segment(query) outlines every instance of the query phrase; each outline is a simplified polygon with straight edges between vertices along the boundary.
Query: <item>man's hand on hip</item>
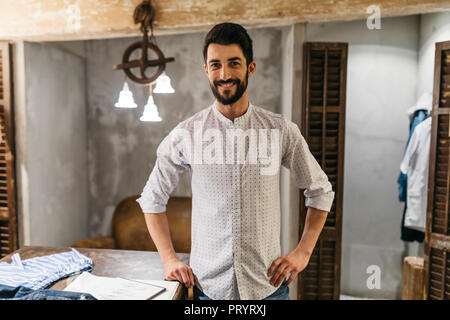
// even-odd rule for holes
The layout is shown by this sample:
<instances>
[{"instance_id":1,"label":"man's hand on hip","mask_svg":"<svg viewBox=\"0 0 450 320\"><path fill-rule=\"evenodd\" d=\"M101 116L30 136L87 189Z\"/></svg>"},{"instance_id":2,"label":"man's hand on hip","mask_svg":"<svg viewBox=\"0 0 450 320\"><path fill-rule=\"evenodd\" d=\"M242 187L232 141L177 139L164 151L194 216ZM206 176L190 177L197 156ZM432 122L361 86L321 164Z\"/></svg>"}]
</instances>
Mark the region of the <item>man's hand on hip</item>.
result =
<instances>
[{"instance_id":1,"label":"man's hand on hip","mask_svg":"<svg viewBox=\"0 0 450 320\"><path fill-rule=\"evenodd\" d=\"M310 256L304 252L295 250L291 252L274 260L268 271L268 276L271 277L270 284L277 288L290 272L290 276L286 284L287 287L296 277L299 273L305 269L309 261Z\"/></svg>"},{"instance_id":2,"label":"man's hand on hip","mask_svg":"<svg viewBox=\"0 0 450 320\"><path fill-rule=\"evenodd\" d=\"M294 280L297 275L305 269L308 264L310 258L326 220L328 213L329 212L318 209L312 207L308 207L304 230L300 241L296 249L286 255L279 257L273 262L268 271L268 276L271 277L270 283L277 288L289 272L290 276L286 284L287 286Z\"/></svg>"},{"instance_id":3,"label":"man's hand on hip","mask_svg":"<svg viewBox=\"0 0 450 320\"><path fill-rule=\"evenodd\" d=\"M172 259L167 261L164 265L164 278L167 280L176 280L182 283L188 288L192 288L194 285L194 276L191 268L178 259Z\"/></svg>"}]
</instances>

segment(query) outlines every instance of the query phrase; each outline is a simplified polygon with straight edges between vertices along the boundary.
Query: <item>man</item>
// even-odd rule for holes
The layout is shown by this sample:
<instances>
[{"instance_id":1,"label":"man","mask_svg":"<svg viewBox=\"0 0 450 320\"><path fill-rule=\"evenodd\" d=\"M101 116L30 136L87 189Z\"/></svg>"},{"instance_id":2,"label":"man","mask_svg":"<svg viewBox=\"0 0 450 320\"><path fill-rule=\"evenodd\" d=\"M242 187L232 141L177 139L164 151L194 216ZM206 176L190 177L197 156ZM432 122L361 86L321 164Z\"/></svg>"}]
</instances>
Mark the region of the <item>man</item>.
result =
<instances>
[{"instance_id":1,"label":"man","mask_svg":"<svg viewBox=\"0 0 450 320\"><path fill-rule=\"evenodd\" d=\"M146 223L152 238L160 254L166 280L177 280L189 287L194 287L195 298L203 299L290 299L288 286L307 265L332 204L334 193L326 175L312 155L297 126L282 116L253 105L248 101L247 81L254 74L256 65L253 60L252 41L244 28L238 24L224 23L212 28L206 36L203 51L205 63L204 67L216 102L181 123L159 144L155 166L138 201L145 215ZM279 170L281 165L289 168L296 185L304 191L308 210L303 235L296 249L284 256L280 256L280 218ZM176 257L171 240L165 211L168 198L179 181L179 175L185 170L190 170L192 191L192 232L190 266L185 265Z\"/></svg>"}]
</instances>

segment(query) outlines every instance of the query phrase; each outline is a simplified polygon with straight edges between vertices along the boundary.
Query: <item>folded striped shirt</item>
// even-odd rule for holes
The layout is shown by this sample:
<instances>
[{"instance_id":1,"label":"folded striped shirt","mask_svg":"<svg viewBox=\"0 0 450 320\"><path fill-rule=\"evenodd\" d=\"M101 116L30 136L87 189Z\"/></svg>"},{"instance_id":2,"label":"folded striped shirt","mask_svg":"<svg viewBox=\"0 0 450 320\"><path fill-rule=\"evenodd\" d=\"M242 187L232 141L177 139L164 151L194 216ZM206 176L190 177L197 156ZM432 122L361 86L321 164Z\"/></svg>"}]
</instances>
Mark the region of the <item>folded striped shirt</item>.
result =
<instances>
[{"instance_id":1,"label":"folded striped shirt","mask_svg":"<svg viewBox=\"0 0 450 320\"><path fill-rule=\"evenodd\" d=\"M91 259L83 255L73 248L69 251L45 256L36 257L28 259L22 261L18 252L11 257L12 263L0 262L0 284L2 284L14 287L22 286L36 290L44 288L56 281L74 274L92 270L93 264Z\"/></svg>"}]
</instances>

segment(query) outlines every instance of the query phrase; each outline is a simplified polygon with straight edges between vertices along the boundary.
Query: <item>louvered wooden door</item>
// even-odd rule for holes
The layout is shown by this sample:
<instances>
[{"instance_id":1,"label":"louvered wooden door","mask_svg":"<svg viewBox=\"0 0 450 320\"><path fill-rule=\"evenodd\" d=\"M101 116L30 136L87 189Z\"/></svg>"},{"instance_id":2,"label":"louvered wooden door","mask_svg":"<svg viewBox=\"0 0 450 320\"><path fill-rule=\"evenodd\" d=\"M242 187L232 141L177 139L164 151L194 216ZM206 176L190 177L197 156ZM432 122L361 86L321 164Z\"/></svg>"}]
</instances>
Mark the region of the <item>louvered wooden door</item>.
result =
<instances>
[{"instance_id":1,"label":"louvered wooden door","mask_svg":"<svg viewBox=\"0 0 450 320\"><path fill-rule=\"evenodd\" d=\"M17 249L17 230L15 198L14 169L13 145L14 141L13 134L13 124L11 86L11 71L10 48L8 42L0 42L0 132L1 136L0 149L0 258Z\"/></svg>"},{"instance_id":2,"label":"louvered wooden door","mask_svg":"<svg viewBox=\"0 0 450 320\"><path fill-rule=\"evenodd\" d=\"M347 43L305 43L304 62L305 72L301 131L309 146L312 153L327 175L335 193L335 199L307 268L300 274L299 279L298 299L339 299L340 291L340 278L341 250L343 182L345 123L345 103L346 85L347 51ZM303 192L300 192L300 237L302 234L307 211L304 205L304 200Z\"/></svg>"},{"instance_id":3,"label":"louvered wooden door","mask_svg":"<svg viewBox=\"0 0 450 320\"><path fill-rule=\"evenodd\" d=\"M449 129L450 119L450 41L436 43L432 122L430 152L428 196L427 211L427 222L425 238L425 257L424 262L425 272L426 298L431 299L450 299L450 221L449 217L450 205L450 173L449 169L450 159L449 155L450 133Z\"/></svg>"}]
</instances>

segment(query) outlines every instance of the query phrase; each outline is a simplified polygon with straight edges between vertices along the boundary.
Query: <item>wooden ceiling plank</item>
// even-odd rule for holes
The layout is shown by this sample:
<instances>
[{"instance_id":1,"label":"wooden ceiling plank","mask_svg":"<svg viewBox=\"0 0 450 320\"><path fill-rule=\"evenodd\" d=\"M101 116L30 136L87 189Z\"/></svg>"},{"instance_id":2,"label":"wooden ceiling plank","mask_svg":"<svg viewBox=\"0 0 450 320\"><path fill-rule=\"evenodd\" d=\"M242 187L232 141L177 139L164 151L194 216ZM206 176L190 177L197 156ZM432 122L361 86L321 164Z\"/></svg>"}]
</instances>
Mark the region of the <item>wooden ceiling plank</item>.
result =
<instances>
[{"instance_id":1,"label":"wooden ceiling plank","mask_svg":"<svg viewBox=\"0 0 450 320\"><path fill-rule=\"evenodd\" d=\"M310 1L272 0L257 0L253 1L243 0L226 1L220 0L152 0L156 11L154 26L155 35L185 33L207 31L212 25L225 21L231 21L240 23L247 27L259 27L280 26L304 22L348 21L352 20L365 19L370 15L366 12L368 7L373 4L373 0L318 0ZM140 32L138 26L134 24L132 17L135 8L142 0L118 0L114 1L74 0L68 2L64 0L45 1L41 0L13 1L1 0L0 5L0 38L5 40L22 39L30 41L48 41L79 40L139 36ZM445 0L378 0L377 4L380 8L381 18L445 11L450 10L450 2Z\"/></svg>"}]
</instances>

